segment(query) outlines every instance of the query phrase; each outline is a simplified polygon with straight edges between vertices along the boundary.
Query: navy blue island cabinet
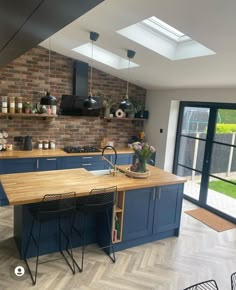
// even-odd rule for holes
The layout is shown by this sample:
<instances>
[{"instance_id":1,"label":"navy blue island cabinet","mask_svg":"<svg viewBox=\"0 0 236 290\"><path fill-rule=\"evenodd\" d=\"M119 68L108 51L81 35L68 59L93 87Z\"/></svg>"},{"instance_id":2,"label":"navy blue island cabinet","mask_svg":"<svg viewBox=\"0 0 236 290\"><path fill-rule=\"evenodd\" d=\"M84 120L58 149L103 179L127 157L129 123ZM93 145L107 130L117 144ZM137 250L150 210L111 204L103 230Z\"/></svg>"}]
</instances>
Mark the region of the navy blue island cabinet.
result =
<instances>
[{"instance_id":1,"label":"navy blue island cabinet","mask_svg":"<svg viewBox=\"0 0 236 290\"><path fill-rule=\"evenodd\" d=\"M183 184L177 184L173 185L168 185L159 187L138 189L127 191L126 190L125 197L123 223L123 233L121 242L115 244L116 250L119 250L138 245L157 240L172 236L179 236L179 231L181 214L183 193Z\"/></svg>"}]
</instances>

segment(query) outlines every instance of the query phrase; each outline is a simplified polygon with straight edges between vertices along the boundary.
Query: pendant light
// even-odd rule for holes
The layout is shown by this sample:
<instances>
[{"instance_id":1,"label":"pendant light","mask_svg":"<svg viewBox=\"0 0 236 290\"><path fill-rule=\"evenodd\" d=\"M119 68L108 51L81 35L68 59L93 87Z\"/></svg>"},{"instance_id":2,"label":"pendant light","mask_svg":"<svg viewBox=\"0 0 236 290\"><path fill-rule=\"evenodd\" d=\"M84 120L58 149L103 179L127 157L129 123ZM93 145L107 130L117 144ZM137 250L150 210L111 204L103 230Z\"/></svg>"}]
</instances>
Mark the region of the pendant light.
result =
<instances>
[{"instance_id":1,"label":"pendant light","mask_svg":"<svg viewBox=\"0 0 236 290\"><path fill-rule=\"evenodd\" d=\"M40 105L47 105L52 106L57 104L57 101L55 97L50 95L50 67L51 59L50 42L50 37L49 39L49 47L48 51L49 57L48 74L49 82L49 89L46 94L46 96L43 96L40 101Z\"/></svg>"},{"instance_id":2,"label":"pendant light","mask_svg":"<svg viewBox=\"0 0 236 290\"><path fill-rule=\"evenodd\" d=\"M97 105L97 101L93 98L92 91L93 73L93 42L97 40L99 38L99 34L96 32L90 32L90 39L92 42L91 57L91 61L90 78L89 96L84 101L84 107L88 109L89 110L95 109Z\"/></svg>"},{"instance_id":3,"label":"pendant light","mask_svg":"<svg viewBox=\"0 0 236 290\"><path fill-rule=\"evenodd\" d=\"M130 63L130 59L134 58L134 57L136 53L135 51L131 50L127 50L128 64L127 78L126 93L125 97L121 102L119 108L123 110L131 109L130 108L134 105L130 102L128 94L129 90L129 77Z\"/></svg>"}]
</instances>

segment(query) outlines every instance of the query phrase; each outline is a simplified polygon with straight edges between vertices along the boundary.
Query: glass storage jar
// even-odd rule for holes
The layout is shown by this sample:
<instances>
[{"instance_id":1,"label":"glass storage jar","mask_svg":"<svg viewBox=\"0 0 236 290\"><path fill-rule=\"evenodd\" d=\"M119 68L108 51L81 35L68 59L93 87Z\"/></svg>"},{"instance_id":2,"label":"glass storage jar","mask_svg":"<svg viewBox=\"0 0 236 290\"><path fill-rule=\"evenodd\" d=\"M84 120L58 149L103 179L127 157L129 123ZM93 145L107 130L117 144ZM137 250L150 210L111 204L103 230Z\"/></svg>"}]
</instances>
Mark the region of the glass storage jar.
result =
<instances>
[{"instance_id":1,"label":"glass storage jar","mask_svg":"<svg viewBox=\"0 0 236 290\"><path fill-rule=\"evenodd\" d=\"M18 113L22 113L22 106L23 108L22 103L22 97L18 97L17 100L17 111Z\"/></svg>"},{"instance_id":2,"label":"glass storage jar","mask_svg":"<svg viewBox=\"0 0 236 290\"><path fill-rule=\"evenodd\" d=\"M2 113L8 113L8 97L6 96L2 96Z\"/></svg>"},{"instance_id":3,"label":"glass storage jar","mask_svg":"<svg viewBox=\"0 0 236 290\"><path fill-rule=\"evenodd\" d=\"M42 140L38 140L38 149L43 149L43 141Z\"/></svg>"},{"instance_id":4,"label":"glass storage jar","mask_svg":"<svg viewBox=\"0 0 236 290\"><path fill-rule=\"evenodd\" d=\"M10 97L10 113L15 113L15 97Z\"/></svg>"},{"instance_id":5,"label":"glass storage jar","mask_svg":"<svg viewBox=\"0 0 236 290\"><path fill-rule=\"evenodd\" d=\"M55 149L55 140L50 140L50 149Z\"/></svg>"},{"instance_id":6,"label":"glass storage jar","mask_svg":"<svg viewBox=\"0 0 236 290\"><path fill-rule=\"evenodd\" d=\"M49 149L49 140L44 140L43 143L43 149Z\"/></svg>"}]
</instances>

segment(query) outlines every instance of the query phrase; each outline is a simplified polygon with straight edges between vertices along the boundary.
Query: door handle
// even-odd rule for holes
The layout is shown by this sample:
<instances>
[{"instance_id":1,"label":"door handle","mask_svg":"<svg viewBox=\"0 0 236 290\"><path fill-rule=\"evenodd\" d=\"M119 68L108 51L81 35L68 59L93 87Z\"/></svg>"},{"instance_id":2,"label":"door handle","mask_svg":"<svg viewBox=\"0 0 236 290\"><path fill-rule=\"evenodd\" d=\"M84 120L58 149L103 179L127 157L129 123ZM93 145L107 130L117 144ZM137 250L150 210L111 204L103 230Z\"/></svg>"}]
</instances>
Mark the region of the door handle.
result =
<instances>
[{"instance_id":1,"label":"door handle","mask_svg":"<svg viewBox=\"0 0 236 290\"><path fill-rule=\"evenodd\" d=\"M94 157L82 157L82 159L92 159Z\"/></svg>"},{"instance_id":2,"label":"door handle","mask_svg":"<svg viewBox=\"0 0 236 290\"><path fill-rule=\"evenodd\" d=\"M159 188L158 197L159 201L161 198L161 188Z\"/></svg>"},{"instance_id":3,"label":"door handle","mask_svg":"<svg viewBox=\"0 0 236 290\"><path fill-rule=\"evenodd\" d=\"M36 167L38 170L39 166L39 159L37 159L36 163Z\"/></svg>"},{"instance_id":4,"label":"door handle","mask_svg":"<svg viewBox=\"0 0 236 290\"><path fill-rule=\"evenodd\" d=\"M82 164L82 166L91 166L93 164L90 163L86 163L88 164Z\"/></svg>"},{"instance_id":5,"label":"door handle","mask_svg":"<svg viewBox=\"0 0 236 290\"><path fill-rule=\"evenodd\" d=\"M57 159L55 158L48 158L45 160L50 161L55 161Z\"/></svg>"}]
</instances>

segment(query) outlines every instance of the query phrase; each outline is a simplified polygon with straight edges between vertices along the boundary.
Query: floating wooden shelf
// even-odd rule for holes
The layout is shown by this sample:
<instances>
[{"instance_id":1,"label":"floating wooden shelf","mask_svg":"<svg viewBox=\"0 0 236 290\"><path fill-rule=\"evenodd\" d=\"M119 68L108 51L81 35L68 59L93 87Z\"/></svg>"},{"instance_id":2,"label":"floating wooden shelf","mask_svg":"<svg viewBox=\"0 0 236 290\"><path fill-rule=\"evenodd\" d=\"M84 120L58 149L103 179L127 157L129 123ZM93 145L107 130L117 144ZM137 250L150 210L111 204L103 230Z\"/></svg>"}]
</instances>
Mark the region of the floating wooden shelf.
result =
<instances>
[{"instance_id":1,"label":"floating wooden shelf","mask_svg":"<svg viewBox=\"0 0 236 290\"><path fill-rule=\"evenodd\" d=\"M56 118L59 116L57 115L40 114L33 114L17 113L0 113L0 117L3 117L4 116L10 119L12 119L14 117L20 117L33 118L31 117L38 118L42 118L44 119L49 118L53 119L51 118Z\"/></svg>"},{"instance_id":2,"label":"floating wooden shelf","mask_svg":"<svg viewBox=\"0 0 236 290\"><path fill-rule=\"evenodd\" d=\"M109 121L114 120L123 120L138 121L143 121L148 119L140 118L124 118L110 117L101 117L104 119Z\"/></svg>"}]
</instances>

